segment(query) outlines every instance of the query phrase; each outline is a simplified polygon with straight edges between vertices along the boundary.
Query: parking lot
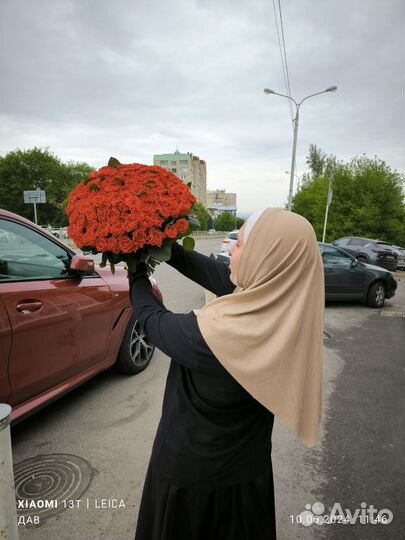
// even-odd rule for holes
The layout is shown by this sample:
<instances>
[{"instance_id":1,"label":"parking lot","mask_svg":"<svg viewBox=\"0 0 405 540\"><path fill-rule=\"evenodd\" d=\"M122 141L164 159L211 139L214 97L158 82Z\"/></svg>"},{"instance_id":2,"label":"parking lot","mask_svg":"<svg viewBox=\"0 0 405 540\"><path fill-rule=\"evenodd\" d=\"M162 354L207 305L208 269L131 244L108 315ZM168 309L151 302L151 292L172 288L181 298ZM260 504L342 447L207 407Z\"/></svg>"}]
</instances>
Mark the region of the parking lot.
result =
<instances>
[{"instance_id":1,"label":"parking lot","mask_svg":"<svg viewBox=\"0 0 405 540\"><path fill-rule=\"evenodd\" d=\"M404 379L403 354L405 347L405 273L397 272L398 292L381 310L374 310L361 304L339 303L327 305L325 327L324 412L321 444L314 449L307 449L285 428L276 421L273 437L273 459L279 540L326 538L391 540L405 536L400 524L401 498L400 479L404 466L400 443L403 438L403 408L400 404ZM12 429L13 454L17 487L30 472L30 459L37 458L32 463L46 465L46 456L58 455L62 465L69 461L81 470L77 477L72 475L71 482L81 482L75 500L82 500L42 516L37 527L20 527L21 540L133 539L143 482L160 414L169 359L157 349L147 370L134 377L127 377L108 370ZM378 509L390 509L394 517L390 524L328 524L303 527L295 518L316 502L328 508L337 503L354 512L364 502ZM176 312L186 312L204 304L205 291L165 264L161 264L155 273L167 307ZM196 249L206 254L217 253L220 241L216 239L197 240ZM54 459L50 464L49 475L63 477L65 469ZM49 498L61 496L56 490Z\"/></svg>"}]
</instances>

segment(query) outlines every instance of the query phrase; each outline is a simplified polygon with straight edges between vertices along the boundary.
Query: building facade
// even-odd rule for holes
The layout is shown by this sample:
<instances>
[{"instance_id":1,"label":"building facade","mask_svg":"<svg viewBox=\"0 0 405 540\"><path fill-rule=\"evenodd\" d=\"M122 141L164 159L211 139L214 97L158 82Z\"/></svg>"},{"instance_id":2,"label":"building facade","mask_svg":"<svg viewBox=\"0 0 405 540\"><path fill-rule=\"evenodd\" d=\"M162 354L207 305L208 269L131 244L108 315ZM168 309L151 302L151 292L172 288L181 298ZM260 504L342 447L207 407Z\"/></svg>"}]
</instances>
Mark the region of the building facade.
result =
<instances>
[{"instance_id":1,"label":"building facade","mask_svg":"<svg viewBox=\"0 0 405 540\"><path fill-rule=\"evenodd\" d=\"M216 190L212 191L208 190L206 194L206 206L211 215L215 218L219 216L222 213L228 213L236 217L237 205L237 200L236 193L228 193L224 190Z\"/></svg>"},{"instance_id":2,"label":"building facade","mask_svg":"<svg viewBox=\"0 0 405 540\"><path fill-rule=\"evenodd\" d=\"M172 154L159 154L153 156L153 164L160 166L170 171L175 174L186 183L191 182L191 190L197 201L206 206L206 165L205 161L200 159L188 151L185 155L177 150Z\"/></svg>"}]
</instances>

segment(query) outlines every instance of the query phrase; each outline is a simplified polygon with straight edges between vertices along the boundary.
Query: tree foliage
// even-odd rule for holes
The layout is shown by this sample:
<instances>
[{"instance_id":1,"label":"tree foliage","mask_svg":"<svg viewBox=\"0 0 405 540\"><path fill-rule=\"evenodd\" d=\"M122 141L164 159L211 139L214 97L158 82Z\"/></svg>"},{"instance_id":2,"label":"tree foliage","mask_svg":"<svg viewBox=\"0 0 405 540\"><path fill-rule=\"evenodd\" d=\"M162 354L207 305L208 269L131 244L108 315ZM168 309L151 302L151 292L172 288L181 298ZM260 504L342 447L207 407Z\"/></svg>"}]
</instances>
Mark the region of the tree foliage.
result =
<instances>
[{"instance_id":1,"label":"tree foliage","mask_svg":"<svg viewBox=\"0 0 405 540\"><path fill-rule=\"evenodd\" d=\"M224 212L219 215L214 221L214 226L216 230L221 231L231 231L235 229L237 225L237 218L231 214Z\"/></svg>"},{"instance_id":2,"label":"tree foliage","mask_svg":"<svg viewBox=\"0 0 405 540\"><path fill-rule=\"evenodd\" d=\"M304 178L308 181L308 179L314 179L325 176L329 176L336 167L337 163L336 156L328 155L315 145L310 143L309 149L309 153L306 159L306 162L310 170L310 174L304 174Z\"/></svg>"},{"instance_id":3,"label":"tree foliage","mask_svg":"<svg viewBox=\"0 0 405 540\"><path fill-rule=\"evenodd\" d=\"M306 176L306 180L293 200L293 211L306 217L313 225L319 241L322 237L330 174L334 169L333 199L329 208L326 241L330 242L342 236L359 236L384 240L396 244L405 244L404 176L393 170L382 160L366 158L366 156L354 157L349 163L339 162L332 156L327 156L312 145L312 155L308 159L311 169L311 177ZM314 158L314 147L318 153L318 157ZM317 174L322 170L322 175Z\"/></svg>"},{"instance_id":4,"label":"tree foliage","mask_svg":"<svg viewBox=\"0 0 405 540\"><path fill-rule=\"evenodd\" d=\"M212 219L211 215L207 209L203 204L198 202L199 203L195 203L192 209L192 213L196 216L199 221L201 226L201 230L207 231L210 227L211 228L212 223Z\"/></svg>"},{"instance_id":5,"label":"tree foliage","mask_svg":"<svg viewBox=\"0 0 405 540\"><path fill-rule=\"evenodd\" d=\"M34 148L26 151L17 149L0 158L0 207L18 214L31 220L35 218L32 204L25 204L23 198L23 191L39 189L46 191L46 203L37 205L38 220L39 224L50 224L54 226L65 226L68 221L65 212L68 195L77 184L81 182L88 173L94 169L86 163L73 162L63 163L47 149Z\"/></svg>"},{"instance_id":6,"label":"tree foliage","mask_svg":"<svg viewBox=\"0 0 405 540\"><path fill-rule=\"evenodd\" d=\"M311 172L311 178L317 178L323 176L326 162L327 156L322 150L318 149L316 145L310 143L309 149L309 153L307 157L306 162Z\"/></svg>"},{"instance_id":7,"label":"tree foliage","mask_svg":"<svg viewBox=\"0 0 405 540\"><path fill-rule=\"evenodd\" d=\"M238 217L236 219L236 229L240 229L245 222L245 219Z\"/></svg>"}]
</instances>

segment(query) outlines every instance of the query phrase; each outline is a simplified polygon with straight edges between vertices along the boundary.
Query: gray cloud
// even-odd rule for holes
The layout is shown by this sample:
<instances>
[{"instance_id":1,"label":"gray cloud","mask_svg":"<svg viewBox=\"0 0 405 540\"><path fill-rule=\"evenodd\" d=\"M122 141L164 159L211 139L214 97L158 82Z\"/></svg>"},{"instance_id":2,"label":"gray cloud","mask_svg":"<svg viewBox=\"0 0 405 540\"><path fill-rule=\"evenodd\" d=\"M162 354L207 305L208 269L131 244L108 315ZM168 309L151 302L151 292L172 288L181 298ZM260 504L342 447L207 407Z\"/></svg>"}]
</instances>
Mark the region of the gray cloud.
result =
<instances>
[{"instance_id":1,"label":"gray cloud","mask_svg":"<svg viewBox=\"0 0 405 540\"><path fill-rule=\"evenodd\" d=\"M240 211L251 211L264 204L284 204L287 195L292 141L292 124L287 99L263 94L264 86L285 93L272 3L264 0L246 2L226 0L170 0L163 2L140 0L109 2L105 0L36 0L0 0L0 151L46 145L63 159L83 160L100 167L112 153L122 160L151 163L153 154L178 149L195 153L207 161L209 187L237 191ZM403 82L403 28L405 9L401 0L378 1L284 0L282 4L292 95L298 99L334 84L340 88L337 93L318 96L302 105L297 157L298 174L305 170L305 156L311 142L344 160L361 153L384 158L393 168L404 169Z\"/></svg>"}]
</instances>

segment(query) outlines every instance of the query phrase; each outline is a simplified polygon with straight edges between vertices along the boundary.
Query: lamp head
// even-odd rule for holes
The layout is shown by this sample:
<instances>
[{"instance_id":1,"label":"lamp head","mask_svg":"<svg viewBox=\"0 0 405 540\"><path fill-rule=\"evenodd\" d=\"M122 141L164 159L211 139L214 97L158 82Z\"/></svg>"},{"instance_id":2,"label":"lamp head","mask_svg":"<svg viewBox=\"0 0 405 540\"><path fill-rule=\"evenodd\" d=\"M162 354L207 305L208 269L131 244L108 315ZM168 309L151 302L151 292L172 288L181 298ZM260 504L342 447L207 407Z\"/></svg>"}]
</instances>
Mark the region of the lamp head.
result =
<instances>
[{"instance_id":1,"label":"lamp head","mask_svg":"<svg viewBox=\"0 0 405 540\"><path fill-rule=\"evenodd\" d=\"M265 95L266 94L274 94L275 92L273 90L266 88L264 90Z\"/></svg>"},{"instance_id":2,"label":"lamp head","mask_svg":"<svg viewBox=\"0 0 405 540\"><path fill-rule=\"evenodd\" d=\"M335 92L337 90L337 86L333 85L335 86L331 86L327 88L326 88L325 92Z\"/></svg>"}]
</instances>

